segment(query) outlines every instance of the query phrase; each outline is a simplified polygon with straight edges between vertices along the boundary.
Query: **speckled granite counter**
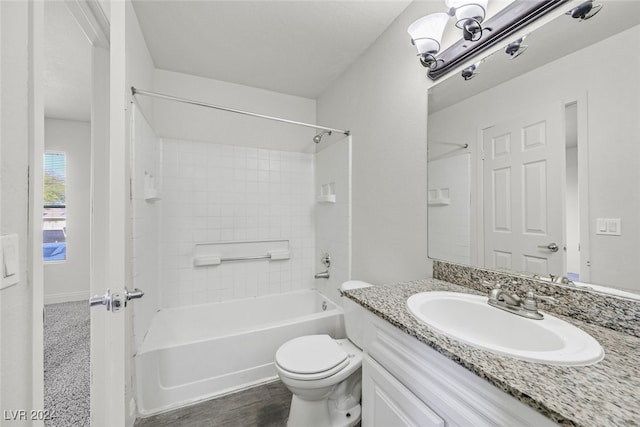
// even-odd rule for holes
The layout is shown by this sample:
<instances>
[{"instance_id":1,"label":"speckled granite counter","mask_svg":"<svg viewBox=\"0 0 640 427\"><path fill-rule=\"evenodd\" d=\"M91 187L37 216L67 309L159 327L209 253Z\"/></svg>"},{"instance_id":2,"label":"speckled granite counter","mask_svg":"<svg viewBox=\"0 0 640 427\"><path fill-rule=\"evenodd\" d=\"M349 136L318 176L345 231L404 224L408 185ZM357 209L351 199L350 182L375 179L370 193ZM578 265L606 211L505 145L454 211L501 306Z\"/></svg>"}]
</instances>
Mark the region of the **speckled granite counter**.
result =
<instances>
[{"instance_id":1,"label":"speckled granite counter","mask_svg":"<svg viewBox=\"0 0 640 427\"><path fill-rule=\"evenodd\" d=\"M559 315L553 314L583 329L599 341L605 352L605 358L596 365L578 367L552 366L526 362L484 351L449 338L418 322L407 310L406 301L409 296L420 292L442 290L479 294L474 290L435 279L426 279L420 281L374 287L349 291L347 296L408 334L425 343L439 352L562 425L597 426L631 426L640 425L640 338Z\"/></svg>"}]
</instances>

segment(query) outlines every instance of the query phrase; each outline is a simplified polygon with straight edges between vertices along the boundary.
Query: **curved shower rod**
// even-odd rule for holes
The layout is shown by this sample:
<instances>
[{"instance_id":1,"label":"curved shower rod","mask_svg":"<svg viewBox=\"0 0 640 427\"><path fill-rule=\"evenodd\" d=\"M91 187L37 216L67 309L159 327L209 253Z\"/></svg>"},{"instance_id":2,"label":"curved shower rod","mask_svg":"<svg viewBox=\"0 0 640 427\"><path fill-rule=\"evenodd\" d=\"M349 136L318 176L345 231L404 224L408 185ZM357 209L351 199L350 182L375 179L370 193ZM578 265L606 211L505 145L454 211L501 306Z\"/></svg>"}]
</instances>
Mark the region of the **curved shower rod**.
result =
<instances>
[{"instance_id":1,"label":"curved shower rod","mask_svg":"<svg viewBox=\"0 0 640 427\"><path fill-rule=\"evenodd\" d=\"M313 128L319 130L341 133L347 136L351 135L349 130L343 130L320 126L312 124L275 117L247 111L230 108L212 104L192 100L154 92L138 89L132 86L131 89L133 95L141 95L153 97L175 101L204 107L256 117L301 126Z\"/></svg>"}]
</instances>

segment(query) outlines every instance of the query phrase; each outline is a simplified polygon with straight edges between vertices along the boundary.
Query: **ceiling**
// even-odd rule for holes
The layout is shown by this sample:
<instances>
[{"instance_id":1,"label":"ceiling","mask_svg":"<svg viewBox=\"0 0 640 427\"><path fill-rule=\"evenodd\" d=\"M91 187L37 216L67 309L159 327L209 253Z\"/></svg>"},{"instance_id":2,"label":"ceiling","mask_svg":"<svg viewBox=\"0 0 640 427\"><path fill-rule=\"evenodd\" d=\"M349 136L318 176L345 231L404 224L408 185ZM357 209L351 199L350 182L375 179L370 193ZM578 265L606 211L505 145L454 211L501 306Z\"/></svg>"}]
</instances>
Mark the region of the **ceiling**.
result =
<instances>
[{"instance_id":1,"label":"ceiling","mask_svg":"<svg viewBox=\"0 0 640 427\"><path fill-rule=\"evenodd\" d=\"M342 0L338 1L316 0L278 1L172 1L132 0L148 47L156 67L164 69L315 99L365 51L409 4L411 0Z\"/></svg>"},{"instance_id":2,"label":"ceiling","mask_svg":"<svg viewBox=\"0 0 640 427\"><path fill-rule=\"evenodd\" d=\"M271 0L243 1L199 0L195 1L133 0L133 5L156 68L200 76L293 95L315 99L367 49L408 5L412 0L315 0L277 1ZM45 117L90 121L90 46L63 2L45 2L44 50L45 54Z\"/></svg>"}]
</instances>

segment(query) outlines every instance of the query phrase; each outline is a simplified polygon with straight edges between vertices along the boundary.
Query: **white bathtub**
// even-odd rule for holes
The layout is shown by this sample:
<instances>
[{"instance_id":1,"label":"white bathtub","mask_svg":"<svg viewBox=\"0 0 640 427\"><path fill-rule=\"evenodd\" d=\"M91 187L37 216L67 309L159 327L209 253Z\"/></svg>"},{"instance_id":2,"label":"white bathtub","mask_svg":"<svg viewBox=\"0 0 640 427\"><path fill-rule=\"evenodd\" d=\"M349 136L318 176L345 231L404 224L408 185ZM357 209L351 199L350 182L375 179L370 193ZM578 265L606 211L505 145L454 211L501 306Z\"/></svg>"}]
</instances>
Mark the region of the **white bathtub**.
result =
<instances>
[{"instance_id":1,"label":"white bathtub","mask_svg":"<svg viewBox=\"0 0 640 427\"><path fill-rule=\"evenodd\" d=\"M135 358L137 389L137 404L140 415L147 416L278 378L273 361L278 346L297 336L325 333L335 338L345 337L342 309L316 291L310 290L233 301L161 310L156 314Z\"/></svg>"}]
</instances>

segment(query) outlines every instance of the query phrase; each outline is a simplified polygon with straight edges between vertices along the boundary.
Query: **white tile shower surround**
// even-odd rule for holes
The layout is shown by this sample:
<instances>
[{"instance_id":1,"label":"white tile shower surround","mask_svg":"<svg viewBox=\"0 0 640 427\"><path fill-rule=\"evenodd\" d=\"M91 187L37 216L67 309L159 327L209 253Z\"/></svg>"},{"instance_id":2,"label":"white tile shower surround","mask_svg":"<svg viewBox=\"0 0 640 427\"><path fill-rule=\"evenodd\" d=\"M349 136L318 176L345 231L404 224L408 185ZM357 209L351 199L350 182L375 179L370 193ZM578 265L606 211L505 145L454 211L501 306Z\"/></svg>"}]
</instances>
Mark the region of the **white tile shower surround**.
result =
<instances>
[{"instance_id":1,"label":"white tile shower surround","mask_svg":"<svg viewBox=\"0 0 640 427\"><path fill-rule=\"evenodd\" d=\"M132 264L133 286L140 288L145 292L144 300L139 304L135 304L134 315L134 333L136 349L141 344L143 336L149 328L153 317L159 306L160 298L160 290L158 284L160 274L159 269L158 248L160 240L159 231L159 204L145 201L144 184L144 176L145 172L154 176L157 185L161 185L160 166L160 149L161 141L134 104L132 129L133 135L133 142L131 147L132 169L132 212L133 226L132 235L133 257Z\"/></svg>"},{"instance_id":2,"label":"white tile shower surround","mask_svg":"<svg viewBox=\"0 0 640 427\"><path fill-rule=\"evenodd\" d=\"M160 209L159 246L161 297L161 307L173 307L314 288L315 241L314 237L314 155L309 154L240 147L214 143L164 139L162 143L162 200L158 202ZM266 240L287 238L290 242L291 259L283 261L259 261L228 263L206 267L193 268L193 252L195 244L209 242Z\"/></svg>"}]
</instances>

